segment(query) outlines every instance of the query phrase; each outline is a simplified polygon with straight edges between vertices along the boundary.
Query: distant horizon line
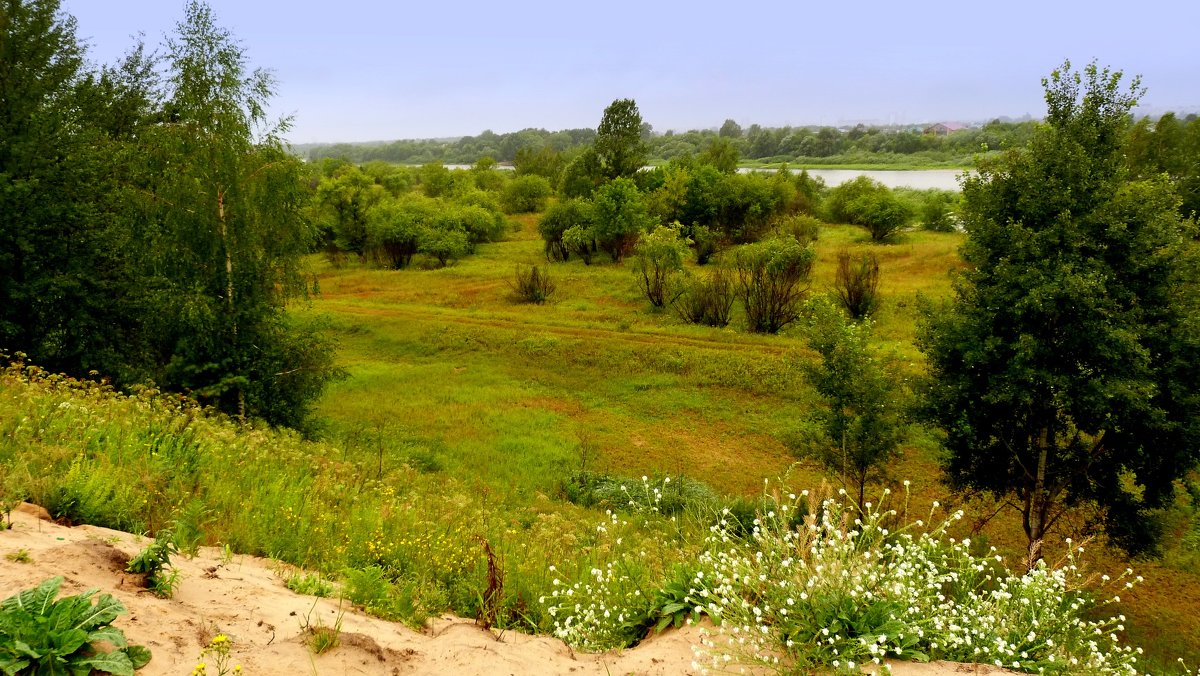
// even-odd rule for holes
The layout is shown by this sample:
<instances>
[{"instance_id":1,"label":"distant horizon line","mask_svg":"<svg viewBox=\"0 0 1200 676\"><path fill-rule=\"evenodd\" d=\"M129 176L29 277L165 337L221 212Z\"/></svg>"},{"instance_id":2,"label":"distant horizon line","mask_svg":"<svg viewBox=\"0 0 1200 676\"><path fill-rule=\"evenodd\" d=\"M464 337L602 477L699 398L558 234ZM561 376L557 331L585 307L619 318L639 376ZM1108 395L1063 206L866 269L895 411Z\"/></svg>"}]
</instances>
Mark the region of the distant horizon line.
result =
<instances>
[{"instance_id":1,"label":"distant horizon line","mask_svg":"<svg viewBox=\"0 0 1200 676\"><path fill-rule=\"evenodd\" d=\"M789 124L774 126L758 125L764 129L801 128L819 129L831 127L836 129L851 128L860 125L870 128L894 128L917 127L949 123L963 124L969 128L979 127L993 121L1014 122L1041 121L1044 117L1027 114L1019 116L1003 115L969 120L957 119L942 119L905 122L884 122L867 118L838 120L835 124ZM526 126L516 130L500 132L487 128L473 134L464 134L452 136L430 136L426 137L404 136L381 139L355 140L328 140L297 142L289 142L293 147L304 146L354 145L384 144L402 141L420 141L453 142L469 137L477 137L488 131L498 136L532 129L553 132L583 129L593 129L593 127L565 127L553 130L543 127ZM1182 116L1200 113L1200 105L1174 107L1150 106L1138 106L1133 109L1134 118L1148 117L1159 117L1170 112ZM683 129L669 128L661 131L653 128L652 134L662 136L669 132L677 134L698 131L718 131L722 123L713 126ZM742 127L744 131L756 122Z\"/></svg>"}]
</instances>

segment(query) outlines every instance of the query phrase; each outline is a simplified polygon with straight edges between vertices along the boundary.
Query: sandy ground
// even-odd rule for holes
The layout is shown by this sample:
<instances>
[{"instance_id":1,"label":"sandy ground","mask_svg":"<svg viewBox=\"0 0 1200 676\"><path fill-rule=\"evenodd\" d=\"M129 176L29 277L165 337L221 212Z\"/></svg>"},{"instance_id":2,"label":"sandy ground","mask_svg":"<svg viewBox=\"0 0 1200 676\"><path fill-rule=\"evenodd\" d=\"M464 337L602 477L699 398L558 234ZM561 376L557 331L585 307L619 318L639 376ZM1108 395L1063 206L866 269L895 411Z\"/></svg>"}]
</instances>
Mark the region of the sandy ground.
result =
<instances>
[{"instance_id":1,"label":"sandy ground","mask_svg":"<svg viewBox=\"0 0 1200 676\"><path fill-rule=\"evenodd\" d=\"M63 527L50 522L42 509L26 504L13 514L14 528L0 533L0 599L59 574L65 578L61 594L75 594L94 586L119 598L131 612L115 621L132 643L150 647L154 659L138 674L185 676L193 671L203 648L214 635L222 632L232 639L234 661L250 676L306 674L388 676L401 674L510 675L695 674L693 646L699 643L699 629L691 627L653 637L632 650L596 655L576 653L560 641L547 637L485 630L466 619L448 616L433 620L424 632L413 631L402 625L373 618L332 600L297 595L286 588L279 574L281 563L261 558L237 556L223 565L219 550L204 547L196 558L175 557L183 578L173 599L159 599L141 587L139 576L124 573L125 563L149 541L126 533L91 526ZM898 676L1001 673L983 666L940 663L931 665L895 664L892 672ZM306 626L333 626L342 613L340 645L321 656L313 656L304 643ZM24 549L30 562L11 561L8 556Z\"/></svg>"}]
</instances>

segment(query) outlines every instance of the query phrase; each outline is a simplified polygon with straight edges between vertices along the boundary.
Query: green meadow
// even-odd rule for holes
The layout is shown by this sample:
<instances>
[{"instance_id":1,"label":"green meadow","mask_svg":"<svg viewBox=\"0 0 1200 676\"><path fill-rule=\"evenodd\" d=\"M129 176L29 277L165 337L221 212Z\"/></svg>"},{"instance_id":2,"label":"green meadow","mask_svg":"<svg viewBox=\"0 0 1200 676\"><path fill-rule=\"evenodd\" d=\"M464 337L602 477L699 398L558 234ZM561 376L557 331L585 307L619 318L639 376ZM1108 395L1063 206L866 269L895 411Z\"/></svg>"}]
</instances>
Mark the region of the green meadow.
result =
<instances>
[{"instance_id":1,"label":"green meadow","mask_svg":"<svg viewBox=\"0 0 1200 676\"><path fill-rule=\"evenodd\" d=\"M692 326L645 303L629 264L545 263L534 215L514 217L512 234L445 269L388 271L313 255L305 261L321 292L289 310L294 321L323 327L337 339L337 359L349 376L330 387L317 406L317 441L206 415L178 397L147 390L129 398L99 386L16 366L5 371L0 423L7 495L28 498L69 519L147 533L171 525L183 544L229 545L234 551L270 556L297 567L287 582L302 589L308 570L339 582L340 593L375 614L418 626L429 616L449 610L525 631L558 631L545 598L569 584L586 584L597 570L621 570L605 594L648 599L705 550L708 530L725 508L749 522L781 486L831 493L842 483L792 454L786 442L818 402L801 369L812 358L799 325L773 337L745 333L738 315L726 330ZM924 363L912 343L922 295L932 300L948 295L961 235L911 230L893 244L875 244L856 226L824 226L809 294L828 293L838 250L871 250L881 259L883 304L876 318L876 339L916 376ZM1123 593L1124 637L1147 650L1155 673L1170 671L1177 657L1200 660L1196 559L1184 545L1174 545L1162 561L1132 563L1147 582ZM967 511L949 532L996 548L1018 567L1025 544L1017 520L1005 512L983 524L995 505L956 502L940 484L937 440L915 426L891 475L916 514L930 510L934 500ZM515 303L509 283L519 264L548 265L558 289L546 305ZM1094 575L1123 571L1128 562L1094 541L1083 558ZM1172 520L1180 542L1191 527L1186 503ZM1046 550L1052 562L1068 551L1061 543ZM499 581L488 576L489 561L501 571Z\"/></svg>"}]
</instances>

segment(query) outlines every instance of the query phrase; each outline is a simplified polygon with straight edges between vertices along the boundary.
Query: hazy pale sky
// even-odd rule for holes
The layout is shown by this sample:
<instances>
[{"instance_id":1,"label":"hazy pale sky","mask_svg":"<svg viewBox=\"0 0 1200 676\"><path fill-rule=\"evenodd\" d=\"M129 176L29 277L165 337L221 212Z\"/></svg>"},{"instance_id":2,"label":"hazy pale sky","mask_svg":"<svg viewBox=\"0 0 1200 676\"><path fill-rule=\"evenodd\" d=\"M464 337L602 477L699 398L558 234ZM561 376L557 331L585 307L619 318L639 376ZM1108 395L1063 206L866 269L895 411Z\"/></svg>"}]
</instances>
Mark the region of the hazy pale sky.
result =
<instances>
[{"instance_id":1,"label":"hazy pale sky","mask_svg":"<svg viewBox=\"0 0 1200 676\"><path fill-rule=\"evenodd\" d=\"M274 113L295 115L291 142L351 141L474 135L486 129L504 133L532 126L552 129L596 126L604 108L615 98L635 97L643 116L656 130L718 127L727 117L746 125L829 124L862 119L884 122L962 121L1044 113L1040 80L1067 57L1080 68L1092 59L1142 78L1149 91L1141 104L1158 110L1200 107L1199 1L1097 2L1047 0L899 2L895 0L847 2L657 2L653 0L572 1L348 0L209 0L218 22L242 41L251 64L272 69L278 81ZM183 0L63 0L63 9L75 16L94 62L115 62L140 31L154 45L182 18Z\"/></svg>"}]
</instances>

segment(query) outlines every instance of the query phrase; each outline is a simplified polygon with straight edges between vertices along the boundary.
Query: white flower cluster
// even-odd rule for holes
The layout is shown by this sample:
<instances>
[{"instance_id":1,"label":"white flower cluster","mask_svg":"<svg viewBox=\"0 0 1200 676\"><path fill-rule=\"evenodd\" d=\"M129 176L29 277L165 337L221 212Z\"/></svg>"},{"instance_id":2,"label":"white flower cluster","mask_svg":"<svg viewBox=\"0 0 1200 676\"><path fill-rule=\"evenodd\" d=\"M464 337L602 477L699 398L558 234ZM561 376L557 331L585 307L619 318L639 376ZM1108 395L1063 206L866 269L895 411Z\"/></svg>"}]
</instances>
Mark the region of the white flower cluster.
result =
<instances>
[{"instance_id":1,"label":"white flower cluster","mask_svg":"<svg viewBox=\"0 0 1200 676\"><path fill-rule=\"evenodd\" d=\"M848 508L838 499L825 499L810 511L808 491L773 495L748 536L741 536L728 509L710 529L683 599L689 611L710 616L717 625L697 649L697 667L723 671L738 663L774 670L833 669L836 673L857 674L864 666L888 674L887 659L939 659L992 664L1024 672L1051 674L1137 674L1137 650L1122 643L1116 633L1124 630L1123 615L1097 620L1097 609L1117 600L1098 603L1086 592L1074 549L1062 567L1039 566L1024 575L1010 575L994 548L984 554L973 554L971 541L949 538L948 528L963 515L959 512L934 522L936 502L927 519L901 525L896 511L866 503L863 511ZM616 550L613 561L594 568L581 583L567 584L555 578L551 595L541 599L553 619L553 633L573 646L596 651L628 643L631 629L653 609L654 591L639 589L630 573L642 563L636 553ZM597 531L610 539L629 525L612 512ZM1132 587L1131 570L1108 582Z\"/></svg>"},{"instance_id":2,"label":"white flower cluster","mask_svg":"<svg viewBox=\"0 0 1200 676\"><path fill-rule=\"evenodd\" d=\"M891 532L897 513L867 506L860 517L832 498L801 521L791 517L786 503L760 519L749 541L739 541L717 526L709 537L710 547L702 557L696 597L709 615L721 621L719 630L704 641L703 664L716 668L733 661L770 665L782 660L797 667L829 665L840 672L857 673L862 665L877 665L886 672L885 659L945 659L990 664L1033 673L1136 674L1136 650L1121 643L1115 633L1123 629L1124 616L1098 621L1083 619L1096 604L1080 591L1084 579L1073 558L1062 568L1039 567L1022 576L1009 575L993 551L982 556L972 555L969 542L946 537L946 530L962 513L953 514L934 529L913 535L913 524Z\"/></svg>"},{"instance_id":3,"label":"white flower cluster","mask_svg":"<svg viewBox=\"0 0 1200 676\"><path fill-rule=\"evenodd\" d=\"M629 572L639 564L637 560L644 557L644 552L623 552L617 559L592 568L584 581L568 584L556 577L551 580L552 589L550 595L541 597L539 601L553 619L552 634L568 644L584 650L597 651L624 646L628 641L626 625L634 617L637 608L643 611L648 602ZM629 523L610 510L605 522L597 526L597 534L608 534L618 546L623 541L618 535L621 529L629 527ZM551 565L551 572L558 571Z\"/></svg>"}]
</instances>

